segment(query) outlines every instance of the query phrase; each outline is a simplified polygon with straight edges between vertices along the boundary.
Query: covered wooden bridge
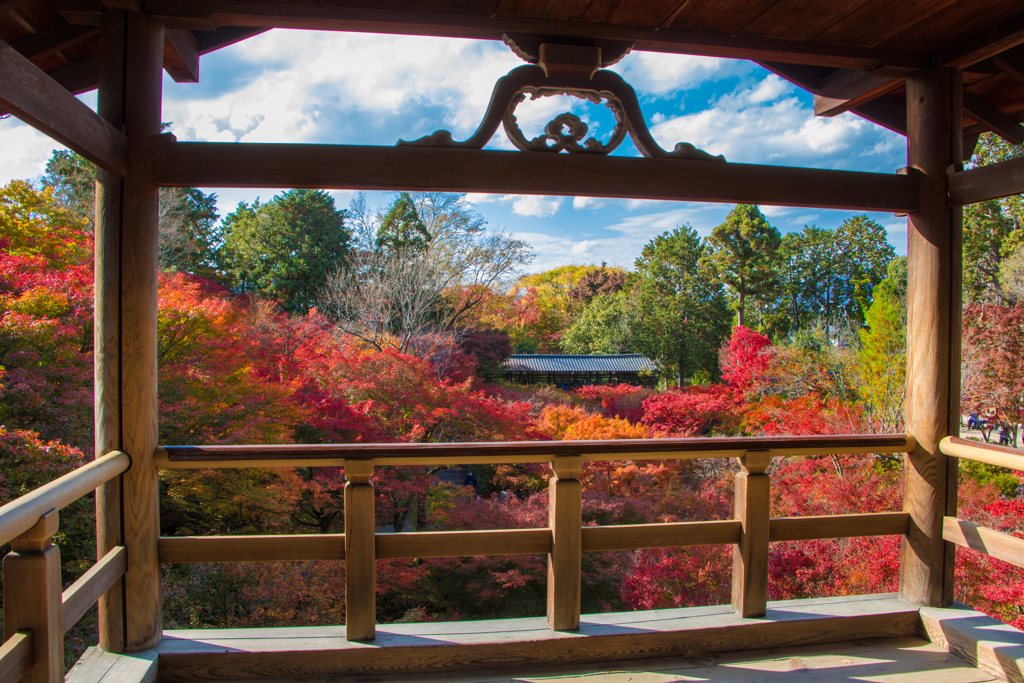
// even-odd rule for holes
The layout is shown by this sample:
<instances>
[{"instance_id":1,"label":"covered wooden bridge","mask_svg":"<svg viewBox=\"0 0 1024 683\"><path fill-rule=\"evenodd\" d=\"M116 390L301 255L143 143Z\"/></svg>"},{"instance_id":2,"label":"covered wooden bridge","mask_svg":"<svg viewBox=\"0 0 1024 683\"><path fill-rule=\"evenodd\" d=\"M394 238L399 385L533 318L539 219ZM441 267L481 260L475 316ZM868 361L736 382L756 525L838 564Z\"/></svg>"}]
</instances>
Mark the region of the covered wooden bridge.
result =
<instances>
[{"instance_id":1,"label":"covered wooden bridge","mask_svg":"<svg viewBox=\"0 0 1024 683\"><path fill-rule=\"evenodd\" d=\"M641 354L591 355L522 354L510 356L502 365L505 380L519 384L545 383L562 386L579 386L588 384L625 383L640 386L653 386L658 380L658 368L654 362Z\"/></svg>"},{"instance_id":2,"label":"covered wooden bridge","mask_svg":"<svg viewBox=\"0 0 1024 683\"><path fill-rule=\"evenodd\" d=\"M949 652L978 667L968 680L1021 679L1022 634L968 610L952 606L954 553L959 544L1022 565L1024 541L957 519L956 468L961 457L1024 470L1022 453L958 441L961 206L1024 191L1024 159L963 171L979 131L993 131L1018 145L1024 138L1024 13L1018 0L413 0L401 3L364 0L0 0L0 107L99 165L96 229L96 462L0 508L0 538L15 550L3 560L5 644L0 649L0 681L56 682L63 676L62 633L98 600L101 645L72 674L73 680L164 681L275 679L501 668L505 675L528 676L526 666L574 664L597 671L596 661L673 657L692 680L712 680L710 661L741 663L777 647L793 662L831 651L842 660L840 681L876 670L858 667L868 652L900 650L911 681L965 666ZM535 443L161 448L157 441L157 223L160 186L392 189L521 193L751 203L907 213L910 252L907 435L875 436ZM528 63L499 81L478 134L459 142L443 132L396 147L182 142L160 134L161 70L180 80L196 80L201 54L273 27L464 37L505 42ZM630 49L754 60L813 93L818 115L852 112L908 136L906 169L877 173L728 163L684 142L667 151L650 136L632 88L605 67ZM157 468L345 466L345 534L329 536L160 538ZM337 628L165 632L161 615L160 564L267 560L344 559L348 623ZM374 535L372 476L377 465L550 462L553 471L550 522L544 529ZM374 601L376 558L545 553L549 557L547 621L377 626ZM580 467L587 459L737 458L735 519L623 527L581 527ZM581 552L722 543L734 545L732 606L653 613L580 615ZM906 453L904 511L870 515L769 519L769 461L814 453ZM882 534L903 535L899 594L774 603L766 602L768 542ZM620 123L608 144L587 144L571 118L559 117L542 138L526 140L511 113L526 94L594 97L611 107ZM52 542L61 508L96 489L98 564L62 594L59 553ZM728 680L788 680L779 668L736 665ZM521 152L481 150L500 124ZM628 135L644 157L604 156ZM72 96L98 87L96 113Z\"/></svg>"}]
</instances>

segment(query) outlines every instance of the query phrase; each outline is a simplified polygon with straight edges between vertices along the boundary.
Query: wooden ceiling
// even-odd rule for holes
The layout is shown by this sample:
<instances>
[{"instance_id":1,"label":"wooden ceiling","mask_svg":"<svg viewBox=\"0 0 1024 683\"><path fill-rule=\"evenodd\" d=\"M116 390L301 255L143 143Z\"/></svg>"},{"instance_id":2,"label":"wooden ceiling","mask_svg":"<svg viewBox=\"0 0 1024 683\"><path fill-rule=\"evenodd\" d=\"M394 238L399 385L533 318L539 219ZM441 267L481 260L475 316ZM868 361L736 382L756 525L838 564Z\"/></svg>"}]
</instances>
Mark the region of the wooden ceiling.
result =
<instances>
[{"instance_id":1,"label":"wooden ceiling","mask_svg":"<svg viewBox=\"0 0 1024 683\"><path fill-rule=\"evenodd\" d=\"M917 68L952 65L965 71L965 136L990 129L1019 144L1024 137L1024 46L1024 9L1018 0L337 0L0 0L0 37L72 92L80 93L96 87L99 16L106 5L125 7L141 2L147 12L164 18L169 29L164 66L176 80L191 81L198 78L198 56L274 27L432 35L500 40L504 34L580 41L594 39L633 43L633 49L753 60L815 94L815 112L830 117L849 110L899 132L906 132L903 78Z\"/></svg>"}]
</instances>

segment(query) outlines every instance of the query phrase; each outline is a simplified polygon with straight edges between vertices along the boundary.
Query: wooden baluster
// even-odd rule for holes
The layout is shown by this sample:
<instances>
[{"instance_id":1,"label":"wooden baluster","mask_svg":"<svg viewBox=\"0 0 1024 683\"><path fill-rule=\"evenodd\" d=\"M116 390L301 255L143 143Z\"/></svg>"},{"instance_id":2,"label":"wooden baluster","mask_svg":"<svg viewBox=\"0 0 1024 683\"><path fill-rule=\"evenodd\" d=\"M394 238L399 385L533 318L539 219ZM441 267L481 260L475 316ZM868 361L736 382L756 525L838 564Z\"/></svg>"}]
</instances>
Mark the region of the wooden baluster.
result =
<instances>
[{"instance_id":1,"label":"wooden baluster","mask_svg":"<svg viewBox=\"0 0 1024 683\"><path fill-rule=\"evenodd\" d=\"M58 528L58 515L54 509L42 516L34 528L9 542L13 551L3 558L4 620L4 640L13 637L16 631L33 631L34 665L22 679L22 683L58 683L64 680L61 564L59 550L51 541Z\"/></svg>"},{"instance_id":2,"label":"wooden baluster","mask_svg":"<svg viewBox=\"0 0 1024 683\"><path fill-rule=\"evenodd\" d=\"M370 641L375 639L375 613L376 581L374 488L370 480L374 471L373 460L345 460L345 475L348 481L344 490L346 601L346 638L350 641Z\"/></svg>"},{"instance_id":3,"label":"wooden baluster","mask_svg":"<svg viewBox=\"0 0 1024 683\"><path fill-rule=\"evenodd\" d=\"M549 626L556 631L576 631L580 625L581 565L582 541L582 485L578 478L582 467L582 456L557 456L551 465L554 474L549 483L549 523L552 534L552 549L548 559L547 600L547 614Z\"/></svg>"},{"instance_id":4,"label":"wooden baluster","mask_svg":"<svg viewBox=\"0 0 1024 683\"><path fill-rule=\"evenodd\" d=\"M735 516L742 524L741 537L733 552L732 607L741 616L745 618L765 616L767 599L769 520L770 508L770 480L765 471L772 460L768 451L749 451L737 460L742 470L735 475Z\"/></svg>"}]
</instances>

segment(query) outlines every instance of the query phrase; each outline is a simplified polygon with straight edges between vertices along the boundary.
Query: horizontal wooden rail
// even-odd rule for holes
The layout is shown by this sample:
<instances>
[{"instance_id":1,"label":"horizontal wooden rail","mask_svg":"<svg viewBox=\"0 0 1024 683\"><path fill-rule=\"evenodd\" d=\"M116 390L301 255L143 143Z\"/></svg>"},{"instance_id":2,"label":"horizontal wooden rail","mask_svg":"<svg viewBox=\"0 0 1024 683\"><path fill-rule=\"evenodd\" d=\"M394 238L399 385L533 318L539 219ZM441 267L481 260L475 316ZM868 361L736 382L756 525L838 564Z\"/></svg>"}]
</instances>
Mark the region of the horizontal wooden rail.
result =
<instances>
[{"instance_id":1,"label":"horizontal wooden rail","mask_svg":"<svg viewBox=\"0 0 1024 683\"><path fill-rule=\"evenodd\" d=\"M769 541L774 542L891 535L899 535L907 533L909 522L909 514L905 512L886 512L882 513L853 514L828 516L808 516L770 519Z\"/></svg>"},{"instance_id":2,"label":"horizontal wooden rail","mask_svg":"<svg viewBox=\"0 0 1024 683\"><path fill-rule=\"evenodd\" d=\"M852 435L670 439L636 439L597 441L561 441L493 442L446 444L349 444L250 446L167 446L156 451L155 462L158 467L168 469L242 468L251 467L344 467L344 460L373 460L376 466L433 465L549 462L557 456L580 456L585 461L694 459L740 457L749 450L766 451L774 457L832 454L903 453L913 450L915 442L912 436L897 435Z\"/></svg>"},{"instance_id":3,"label":"horizontal wooden rail","mask_svg":"<svg viewBox=\"0 0 1024 683\"><path fill-rule=\"evenodd\" d=\"M18 683L34 664L34 650L33 633L29 631L18 631L0 647L0 683Z\"/></svg>"},{"instance_id":4,"label":"horizontal wooden rail","mask_svg":"<svg viewBox=\"0 0 1024 683\"><path fill-rule=\"evenodd\" d=\"M227 187L383 190L503 193L760 204L907 213L918 210L920 176L673 159L557 154L537 154L507 151L342 145L176 142L172 136L165 136L156 147L155 184L167 187Z\"/></svg>"},{"instance_id":5,"label":"horizontal wooden rail","mask_svg":"<svg viewBox=\"0 0 1024 683\"><path fill-rule=\"evenodd\" d=\"M943 518L943 539L956 544L985 554L1024 568L1024 540L1008 534L977 525L959 518L947 516Z\"/></svg>"},{"instance_id":6,"label":"horizontal wooden rail","mask_svg":"<svg viewBox=\"0 0 1024 683\"><path fill-rule=\"evenodd\" d=\"M158 544L159 562L166 564L215 562L250 562L328 560L343 560L345 556L345 534L312 534L308 535L217 536L197 537L160 537Z\"/></svg>"},{"instance_id":7,"label":"horizontal wooden rail","mask_svg":"<svg viewBox=\"0 0 1024 683\"><path fill-rule=\"evenodd\" d=\"M0 507L0 544L6 543L35 526L42 516L50 510L60 510L127 470L130 465L130 458L123 452L115 451L93 461L23 496Z\"/></svg>"},{"instance_id":8,"label":"horizontal wooden rail","mask_svg":"<svg viewBox=\"0 0 1024 683\"><path fill-rule=\"evenodd\" d=\"M126 571L127 552L123 546L117 546L109 552L62 594L62 609L63 631L68 632L86 612L94 604L103 596Z\"/></svg>"},{"instance_id":9,"label":"horizontal wooden rail","mask_svg":"<svg viewBox=\"0 0 1024 683\"><path fill-rule=\"evenodd\" d=\"M945 455L974 461L1024 472L1024 450L982 443L955 437L946 437L940 441L940 449Z\"/></svg>"},{"instance_id":10,"label":"horizontal wooden rail","mask_svg":"<svg viewBox=\"0 0 1024 683\"><path fill-rule=\"evenodd\" d=\"M738 520L717 520L715 521L665 523L587 527L582 527L582 552L625 550L646 548L681 547L704 545L735 544L740 540L741 524Z\"/></svg>"},{"instance_id":11,"label":"horizontal wooden rail","mask_svg":"<svg viewBox=\"0 0 1024 683\"><path fill-rule=\"evenodd\" d=\"M512 529L378 534L375 538L375 559L499 556L550 553L552 546L552 536L550 528L533 529Z\"/></svg>"}]
</instances>

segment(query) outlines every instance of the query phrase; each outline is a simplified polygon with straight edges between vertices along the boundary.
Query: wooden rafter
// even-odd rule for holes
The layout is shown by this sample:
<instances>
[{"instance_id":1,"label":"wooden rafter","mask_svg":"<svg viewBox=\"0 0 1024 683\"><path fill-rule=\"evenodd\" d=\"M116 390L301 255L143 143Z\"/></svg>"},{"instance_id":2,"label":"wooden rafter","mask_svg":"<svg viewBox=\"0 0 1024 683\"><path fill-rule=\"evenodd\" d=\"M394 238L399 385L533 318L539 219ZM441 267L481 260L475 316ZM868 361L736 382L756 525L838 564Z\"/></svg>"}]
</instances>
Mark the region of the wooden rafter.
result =
<instances>
[{"instance_id":1,"label":"wooden rafter","mask_svg":"<svg viewBox=\"0 0 1024 683\"><path fill-rule=\"evenodd\" d=\"M176 143L167 136L157 147L155 174L157 185L191 187L293 187L329 189L414 190L509 193L743 203L901 212L916 211L918 198L917 177L871 173L672 159L653 159L525 152L481 151L411 147L385 147L334 145L204 143Z\"/></svg>"},{"instance_id":2,"label":"wooden rafter","mask_svg":"<svg viewBox=\"0 0 1024 683\"><path fill-rule=\"evenodd\" d=\"M1021 144L1024 140L1024 127L1009 116L999 111L965 90L963 94L963 108L974 120L984 125L997 134L1014 144Z\"/></svg>"},{"instance_id":3,"label":"wooden rafter","mask_svg":"<svg viewBox=\"0 0 1024 683\"><path fill-rule=\"evenodd\" d=\"M815 93L814 100L815 115L831 117L855 109L859 106L900 88L904 82L902 78L880 76L858 70L840 69L822 78Z\"/></svg>"},{"instance_id":4,"label":"wooden rafter","mask_svg":"<svg viewBox=\"0 0 1024 683\"><path fill-rule=\"evenodd\" d=\"M0 72L5 75L0 81L0 105L22 120L55 140L79 153L111 173L124 175L127 162L127 143L124 135L98 116L73 95L6 43L0 41Z\"/></svg>"},{"instance_id":5,"label":"wooden rafter","mask_svg":"<svg viewBox=\"0 0 1024 683\"><path fill-rule=\"evenodd\" d=\"M197 83L199 79L199 55L196 38L191 31L184 29L166 29L165 35L163 67L175 82Z\"/></svg>"},{"instance_id":6,"label":"wooden rafter","mask_svg":"<svg viewBox=\"0 0 1024 683\"><path fill-rule=\"evenodd\" d=\"M574 36L629 42L641 50L827 66L833 68L873 69L884 66L907 70L928 67L931 56L905 52L680 31L638 28L620 25L400 10L228 0L151 0L147 12L165 21L168 27L208 31L219 27L282 28L349 31L394 34L409 34L499 40L504 33ZM97 23L98 12L94 5L77 0L65 0L60 6L61 13L72 23Z\"/></svg>"},{"instance_id":7,"label":"wooden rafter","mask_svg":"<svg viewBox=\"0 0 1024 683\"><path fill-rule=\"evenodd\" d=\"M28 59L38 59L52 54L90 38L98 34L98 28L65 24L61 24L54 27L11 43L10 46Z\"/></svg>"},{"instance_id":8,"label":"wooden rafter","mask_svg":"<svg viewBox=\"0 0 1024 683\"><path fill-rule=\"evenodd\" d=\"M953 67L961 69L999 54L1024 42L1024 13L1020 13L972 36L947 49L940 51L937 60L938 65Z\"/></svg>"},{"instance_id":9,"label":"wooden rafter","mask_svg":"<svg viewBox=\"0 0 1024 683\"><path fill-rule=\"evenodd\" d=\"M1019 49L1013 48L1003 52L993 58L994 63L1004 72L1015 78L1019 81L1024 82L1024 53Z\"/></svg>"}]
</instances>

